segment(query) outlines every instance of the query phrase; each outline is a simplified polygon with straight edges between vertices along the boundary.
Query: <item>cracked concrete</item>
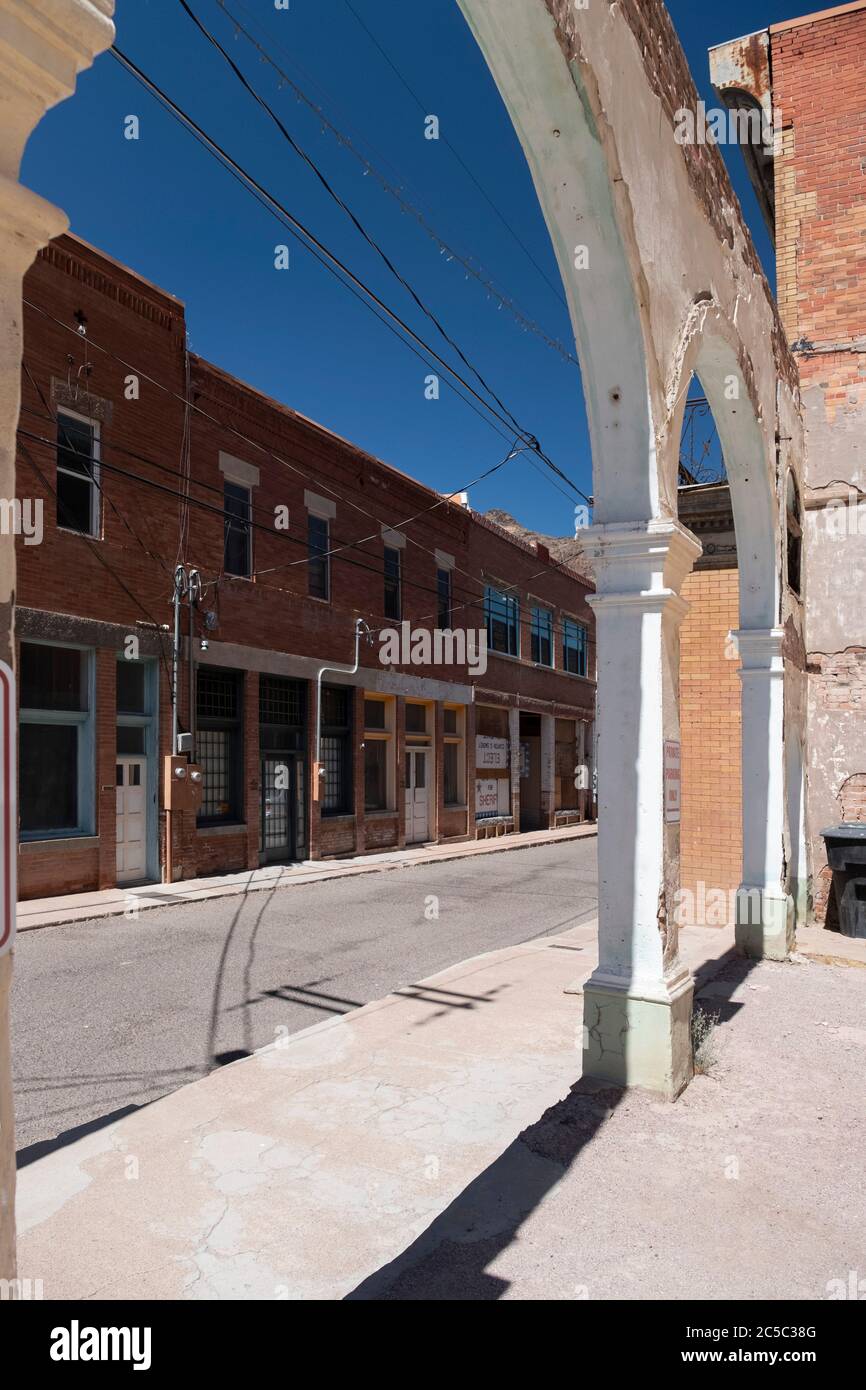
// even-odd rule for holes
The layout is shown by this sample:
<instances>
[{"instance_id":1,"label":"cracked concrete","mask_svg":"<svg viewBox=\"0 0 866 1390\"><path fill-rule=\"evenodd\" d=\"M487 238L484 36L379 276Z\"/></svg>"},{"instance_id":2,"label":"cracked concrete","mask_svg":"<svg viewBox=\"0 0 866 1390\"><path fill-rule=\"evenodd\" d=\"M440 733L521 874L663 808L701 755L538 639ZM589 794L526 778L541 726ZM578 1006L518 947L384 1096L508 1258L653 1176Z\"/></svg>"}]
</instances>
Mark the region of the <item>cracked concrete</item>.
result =
<instances>
[{"instance_id":1,"label":"cracked concrete","mask_svg":"<svg viewBox=\"0 0 866 1390\"><path fill-rule=\"evenodd\" d=\"M336 1299L346 1296L410 1245L547 1107L563 1101L580 1070L583 1035L580 986L595 966L596 923L464 961L414 987L306 1030L207 1076L98 1132L29 1164L18 1176L20 1277L41 1277L46 1298ZM693 965L724 955L731 942L725 931L705 927L682 935Z\"/></svg>"}]
</instances>

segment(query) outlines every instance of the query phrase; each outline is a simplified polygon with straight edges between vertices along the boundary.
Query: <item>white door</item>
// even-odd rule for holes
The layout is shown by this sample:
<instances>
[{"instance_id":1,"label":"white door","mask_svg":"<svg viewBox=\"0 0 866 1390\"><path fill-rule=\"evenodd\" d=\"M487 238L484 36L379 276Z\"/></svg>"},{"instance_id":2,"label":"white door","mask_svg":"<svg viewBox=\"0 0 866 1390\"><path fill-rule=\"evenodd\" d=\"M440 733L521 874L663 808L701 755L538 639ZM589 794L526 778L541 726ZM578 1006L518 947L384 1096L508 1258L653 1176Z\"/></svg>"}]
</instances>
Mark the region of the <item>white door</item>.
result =
<instances>
[{"instance_id":1,"label":"white door","mask_svg":"<svg viewBox=\"0 0 866 1390\"><path fill-rule=\"evenodd\" d=\"M429 836L428 792L428 749L407 749L406 754L405 783L405 807L406 843L425 842Z\"/></svg>"},{"instance_id":2,"label":"white door","mask_svg":"<svg viewBox=\"0 0 866 1390\"><path fill-rule=\"evenodd\" d=\"M116 770L116 870L118 883L146 877L147 846L146 760L142 757L123 756L117 759Z\"/></svg>"}]
</instances>

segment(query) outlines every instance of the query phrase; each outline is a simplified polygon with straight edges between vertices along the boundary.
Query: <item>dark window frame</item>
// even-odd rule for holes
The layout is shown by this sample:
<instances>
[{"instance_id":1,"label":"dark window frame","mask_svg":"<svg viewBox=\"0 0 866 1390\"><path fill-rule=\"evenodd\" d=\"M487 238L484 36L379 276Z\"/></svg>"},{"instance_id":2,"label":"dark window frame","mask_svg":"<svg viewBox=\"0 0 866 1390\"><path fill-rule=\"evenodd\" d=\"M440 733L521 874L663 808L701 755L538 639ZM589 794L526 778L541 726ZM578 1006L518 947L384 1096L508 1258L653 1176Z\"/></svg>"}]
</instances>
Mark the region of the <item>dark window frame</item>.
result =
<instances>
[{"instance_id":1,"label":"dark window frame","mask_svg":"<svg viewBox=\"0 0 866 1390\"><path fill-rule=\"evenodd\" d=\"M56 419L57 432L56 449L56 522L59 529L94 539L100 539L101 508L100 459L101 434L100 421L65 407L58 407ZM62 500L62 478L69 478L78 483L86 482L89 490L88 525L86 530L74 523L67 509L66 515L61 514L62 508L69 505ZM90 435L90 452L85 454L63 442L64 423L66 419L80 431L87 429ZM77 457L82 461L80 467L75 464Z\"/></svg>"},{"instance_id":2,"label":"dark window frame","mask_svg":"<svg viewBox=\"0 0 866 1390\"><path fill-rule=\"evenodd\" d=\"M488 638L488 649L493 652L518 658L520 654L520 597L489 582L485 584L484 607ZM504 629L504 645L502 645L501 633Z\"/></svg>"},{"instance_id":3,"label":"dark window frame","mask_svg":"<svg viewBox=\"0 0 866 1390\"><path fill-rule=\"evenodd\" d=\"M330 601L331 591L330 560L330 520L314 512L308 512L307 532L308 548L308 596L324 601Z\"/></svg>"},{"instance_id":4,"label":"dark window frame","mask_svg":"<svg viewBox=\"0 0 866 1390\"><path fill-rule=\"evenodd\" d=\"M252 487L229 478L224 478L223 489L224 534L223 571L233 577L251 579L252 575Z\"/></svg>"},{"instance_id":5,"label":"dark window frame","mask_svg":"<svg viewBox=\"0 0 866 1390\"><path fill-rule=\"evenodd\" d=\"M554 668L554 616L552 610L538 606L534 606L531 611L531 656L533 663L548 668ZM545 644L547 654L544 656Z\"/></svg>"},{"instance_id":6,"label":"dark window frame","mask_svg":"<svg viewBox=\"0 0 866 1390\"><path fill-rule=\"evenodd\" d=\"M209 742L203 735L210 733L226 733L228 737L228 752L226 763L228 788L227 809L224 813L198 813L197 824L203 828L224 824L243 824L244 808L244 672L216 667L198 666L196 671L197 753L204 775L204 795L202 805L208 800L207 772L205 750ZM228 677L235 688L234 714L217 715L203 712L202 691L209 677Z\"/></svg>"},{"instance_id":7,"label":"dark window frame","mask_svg":"<svg viewBox=\"0 0 866 1390\"><path fill-rule=\"evenodd\" d=\"M588 645L588 630L586 625L570 618L563 618L562 629L563 670L568 673L588 678L589 665ZM573 643L568 639L573 638Z\"/></svg>"},{"instance_id":8,"label":"dark window frame","mask_svg":"<svg viewBox=\"0 0 866 1390\"><path fill-rule=\"evenodd\" d=\"M326 755L334 751L338 752L340 793L332 800L333 795L330 775L326 777L320 813L324 817L352 814L354 805L353 758L352 730L353 712L352 687L322 686L323 699L321 733L323 767L334 761ZM326 708L326 695L330 699L335 694L343 697L344 718L338 721L332 718L337 711L334 707ZM326 749L326 743L330 743L332 747Z\"/></svg>"},{"instance_id":9,"label":"dark window frame","mask_svg":"<svg viewBox=\"0 0 866 1390\"><path fill-rule=\"evenodd\" d=\"M436 574L437 600L437 624L440 630L451 630L453 601L453 583L451 570L446 568L438 568Z\"/></svg>"},{"instance_id":10,"label":"dark window frame","mask_svg":"<svg viewBox=\"0 0 866 1390\"><path fill-rule=\"evenodd\" d=\"M383 592L384 616L393 621L402 622L402 552L400 548L386 545L383 551L383 574L384 588Z\"/></svg>"}]
</instances>

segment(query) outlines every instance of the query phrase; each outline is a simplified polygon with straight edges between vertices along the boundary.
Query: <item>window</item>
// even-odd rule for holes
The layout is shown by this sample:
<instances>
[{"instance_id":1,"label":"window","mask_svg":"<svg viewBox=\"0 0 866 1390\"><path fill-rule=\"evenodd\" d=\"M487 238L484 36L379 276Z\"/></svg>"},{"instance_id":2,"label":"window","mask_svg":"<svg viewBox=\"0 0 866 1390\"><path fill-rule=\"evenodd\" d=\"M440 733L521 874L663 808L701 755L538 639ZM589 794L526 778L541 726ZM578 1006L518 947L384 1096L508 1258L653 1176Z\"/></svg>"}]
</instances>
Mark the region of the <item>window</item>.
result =
<instances>
[{"instance_id":1,"label":"window","mask_svg":"<svg viewBox=\"0 0 866 1390\"><path fill-rule=\"evenodd\" d=\"M437 603L438 607L437 624L440 630L450 630L452 621L452 576L450 570L439 568L436 576L437 588Z\"/></svg>"},{"instance_id":2,"label":"window","mask_svg":"<svg viewBox=\"0 0 866 1390\"><path fill-rule=\"evenodd\" d=\"M540 608L533 608L531 619L531 658L534 663L549 667L553 665L553 616L550 611Z\"/></svg>"},{"instance_id":3,"label":"window","mask_svg":"<svg viewBox=\"0 0 866 1390\"><path fill-rule=\"evenodd\" d=\"M407 733L423 735L427 733L427 711L424 705L407 702L405 706L405 726Z\"/></svg>"},{"instance_id":4,"label":"window","mask_svg":"<svg viewBox=\"0 0 866 1390\"><path fill-rule=\"evenodd\" d=\"M563 619L563 667L565 671L586 677L588 673L588 651L587 630L585 626L569 619Z\"/></svg>"},{"instance_id":5,"label":"window","mask_svg":"<svg viewBox=\"0 0 866 1390\"><path fill-rule=\"evenodd\" d=\"M463 733L464 729L464 710L446 706L444 710L443 790L445 807L465 805L465 757Z\"/></svg>"},{"instance_id":6,"label":"window","mask_svg":"<svg viewBox=\"0 0 866 1390\"><path fill-rule=\"evenodd\" d=\"M94 537L99 535L99 436L97 423L61 409L57 416L57 524L65 529Z\"/></svg>"},{"instance_id":7,"label":"window","mask_svg":"<svg viewBox=\"0 0 866 1390\"><path fill-rule=\"evenodd\" d=\"M225 572L231 575L247 578L251 576L251 488L226 479L223 486L224 496L224 558L223 565Z\"/></svg>"},{"instance_id":8,"label":"window","mask_svg":"<svg viewBox=\"0 0 866 1390\"><path fill-rule=\"evenodd\" d=\"M364 698L365 717L364 763L365 811L386 811L393 805L392 777L393 719L394 700Z\"/></svg>"},{"instance_id":9,"label":"window","mask_svg":"<svg viewBox=\"0 0 866 1390\"><path fill-rule=\"evenodd\" d=\"M365 811L381 811L387 809L387 758L388 746L386 741L381 739L373 740L365 740L364 753L365 789Z\"/></svg>"},{"instance_id":10,"label":"window","mask_svg":"<svg viewBox=\"0 0 866 1390\"><path fill-rule=\"evenodd\" d=\"M329 523L327 519L311 513L308 517L308 591L310 596L325 600L330 598L329 546Z\"/></svg>"},{"instance_id":11,"label":"window","mask_svg":"<svg viewBox=\"0 0 866 1390\"><path fill-rule=\"evenodd\" d=\"M513 656L519 655L519 599L488 585L485 589L485 614L488 637L488 645L491 650Z\"/></svg>"},{"instance_id":12,"label":"window","mask_svg":"<svg viewBox=\"0 0 866 1390\"><path fill-rule=\"evenodd\" d=\"M384 700L364 699L364 712L365 728L369 730L386 731L386 705Z\"/></svg>"},{"instance_id":13,"label":"window","mask_svg":"<svg viewBox=\"0 0 866 1390\"><path fill-rule=\"evenodd\" d=\"M117 725L116 750L118 754L146 756L146 730L144 726L126 725Z\"/></svg>"},{"instance_id":14,"label":"window","mask_svg":"<svg viewBox=\"0 0 866 1390\"><path fill-rule=\"evenodd\" d=\"M321 740L322 764L325 770L321 807L323 815L349 814L352 809L351 768L351 691L344 688L323 686L322 691L322 735Z\"/></svg>"},{"instance_id":15,"label":"window","mask_svg":"<svg viewBox=\"0 0 866 1390\"><path fill-rule=\"evenodd\" d=\"M116 699L117 714L146 715L146 666L139 662L123 659L117 663Z\"/></svg>"},{"instance_id":16,"label":"window","mask_svg":"<svg viewBox=\"0 0 866 1390\"><path fill-rule=\"evenodd\" d=\"M236 821L241 817L241 769L242 739L241 710L241 673L199 667L197 673L197 717L198 721L197 750L203 773L203 795L199 818L201 822Z\"/></svg>"},{"instance_id":17,"label":"window","mask_svg":"<svg viewBox=\"0 0 866 1390\"><path fill-rule=\"evenodd\" d=\"M91 832L93 823L94 766L90 681L91 655L86 650L21 643L20 670L19 808L21 837Z\"/></svg>"},{"instance_id":18,"label":"window","mask_svg":"<svg viewBox=\"0 0 866 1390\"><path fill-rule=\"evenodd\" d=\"M399 549L386 546L384 550L384 616L400 622L402 616L401 571L401 553Z\"/></svg>"}]
</instances>

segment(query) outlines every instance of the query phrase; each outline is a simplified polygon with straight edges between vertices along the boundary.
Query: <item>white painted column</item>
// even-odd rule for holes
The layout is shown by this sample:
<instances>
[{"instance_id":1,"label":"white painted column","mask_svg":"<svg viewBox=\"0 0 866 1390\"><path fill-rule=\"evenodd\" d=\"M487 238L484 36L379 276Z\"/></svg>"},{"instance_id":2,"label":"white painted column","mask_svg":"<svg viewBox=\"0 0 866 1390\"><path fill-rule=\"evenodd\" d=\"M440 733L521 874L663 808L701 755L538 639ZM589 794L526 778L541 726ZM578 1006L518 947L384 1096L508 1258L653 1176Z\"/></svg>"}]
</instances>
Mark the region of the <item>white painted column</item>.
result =
<instances>
[{"instance_id":1,"label":"white painted column","mask_svg":"<svg viewBox=\"0 0 866 1390\"><path fill-rule=\"evenodd\" d=\"M743 879L737 895L736 934L738 949L752 958L786 959L794 940L794 904L786 889L785 840L784 663L782 652L784 631L780 628L741 630L736 634L741 661L742 703L742 767Z\"/></svg>"},{"instance_id":2,"label":"white painted column","mask_svg":"<svg viewBox=\"0 0 866 1390\"><path fill-rule=\"evenodd\" d=\"M664 739L679 739L678 708L679 626L687 607L680 595L681 584L701 551L700 543L675 520L657 519L647 523L597 525L587 532L586 551L594 566L597 592L589 601L595 613L598 660L599 884L599 965L584 989L584 1074L623 1085L640 1085L674 1098L692 1077L690 1026L693 979L678 957L675 911L679 872L679 824L664 821Z\"/></svg>"},{"instance_id":3,"label":"white painted column","mask_svg":"<svg viewBox=\"0 0 866 1390\"><path fill-rule=\"evenodd\" d=\"M38 250L68 226L63 213L18 183L19 171L26 142L46 109L72 94L78 72L91 64L96 54L110 45L114 37L113 0L0 0L0 497L15 498L15 439L19 413L22 346L22 279ZM12 953L0 957L0 1279L16 1278L14 1207L15 1155L8 1000L12 971ZM0 537L0 660L13 664L14 649L13 602L15 579L14 536Z\"/></svg>"}]
</instances>

